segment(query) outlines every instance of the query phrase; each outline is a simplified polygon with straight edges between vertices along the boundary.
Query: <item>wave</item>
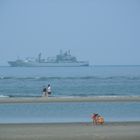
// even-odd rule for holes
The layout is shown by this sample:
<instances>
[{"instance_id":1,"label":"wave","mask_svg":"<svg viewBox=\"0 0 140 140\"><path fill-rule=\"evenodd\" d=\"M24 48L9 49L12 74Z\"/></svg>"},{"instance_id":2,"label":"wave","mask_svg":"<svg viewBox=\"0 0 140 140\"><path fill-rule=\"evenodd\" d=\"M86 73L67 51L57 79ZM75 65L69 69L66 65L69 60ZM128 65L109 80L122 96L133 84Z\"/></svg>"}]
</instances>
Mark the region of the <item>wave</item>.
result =
<instances>
[{"instance_id":1,"label":"wave","mask_svg":"<svg viewBox=\"0 0 140 140\"><path fill-rule=\"evenodd\" d=\"M9 96L5 95L0 95L0 98L10 97Z\"/></svg>"},{"instance_id":2,"label":"wave","mask_svg":"<svg viewBox=\"0 0 140 140\"><path fill-rule=\"evenodd\" d=\"M69 99L75 99L73 98L78 99L76 98L83 99L88 99L90 98L96 101L97 100L104 100L102 101L107 100L116 100L120 101L123 100L130 101L128 100L135 101L140 100L140 96L134 95L120 95L122 96L118 95L100 95L90 96L92 95L85 96L81 96L78 95L74 96L50 96L48 97L53 99L53 98L57 99L55 98L60 99L58 98L62 99L66 99L64 98ZM0 98L37 98L42 96L16 96L12 95L8 96L0 95Z\"/></svg>"},{"instance_id":3,"label":"wave","mask_svg":"<svg viewBox=\"0 0 140 140\"><path fill-rule=\"evenodd\" d=\"M7 76L3 77L0 77L0 80L40 80L40 81L52 79L59 79L57 80L62 79L78 79L89 80L87 79L91 80L89 79L93 80L91 79L96 80L140 80L140 76L111 76L105 77L91 76L74 77L55 77L57 76L48 77L42 76L44 77L35 77L37 76L33 77L18 77Z\"/></svg>"},{"instance_id":4,"label":"wave","mask_svg":"<svg viewBox=\"0 0 140 140\"><path fill-rule=\"evenodd\" d=\"M16 97L42 97L38 95L0 95L0 98L6 98L9 97L7 98Z\"/></svg>"},{"instance_id":5,"label":"wave","mask_svg":"<svg viewBox=\"0 0 140 140\"><path fill-rule=\"evenodd\" d=\"M91 98L89 97L94 98L111 98L115 99L116 98L121 98L119 99L124 98L140 98L140 96L138 95L86 95L88 96L82 95L83 96L79 95L71 95L65 96L67 95L63 96L65 95L54 95L52 96L52 95L48 97L50 98ZM19 97L24 98L40 97L42 96L35 95L37 96L27 95L22 95L24 96L16 95L5 95L7 96L3 95L0 95L0 98L21 98Z\"/></svg>"}]
</instances>

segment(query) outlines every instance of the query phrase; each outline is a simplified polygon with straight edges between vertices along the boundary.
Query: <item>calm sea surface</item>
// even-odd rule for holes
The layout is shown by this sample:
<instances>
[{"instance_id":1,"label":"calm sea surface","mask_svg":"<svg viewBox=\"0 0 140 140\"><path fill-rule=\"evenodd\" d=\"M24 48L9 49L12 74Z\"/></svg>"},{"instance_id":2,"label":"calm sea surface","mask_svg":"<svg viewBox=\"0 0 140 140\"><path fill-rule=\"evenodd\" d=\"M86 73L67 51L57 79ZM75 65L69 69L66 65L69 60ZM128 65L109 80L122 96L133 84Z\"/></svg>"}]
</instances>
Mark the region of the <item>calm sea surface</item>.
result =
<instances>
[{"instance_id":1,"label":"calm sea surface","mask_svg":"<svg viewBox=\"0 0 140 140\"><path fill-rule=\"evenodd\" d=\"M6 96L7 98L12 97L26 97L41 96L43 86L46 85L51 84L52 90L52 96L57 96L59 97L68 96L72 97L77 96L108 96L112 95L119 96L140 96L140 66L91 66L89 67L40 67L36 68L6 67L0 67L0 97L2 98ZM58 103L36 104L1 104L0 107L0 123L19 122L82 122L87 122L91 121L91 115L93 112L97 112L104 116L107 121L140 121L140 103L132 102L134 103Z\"/></svg>"}]
</instances>

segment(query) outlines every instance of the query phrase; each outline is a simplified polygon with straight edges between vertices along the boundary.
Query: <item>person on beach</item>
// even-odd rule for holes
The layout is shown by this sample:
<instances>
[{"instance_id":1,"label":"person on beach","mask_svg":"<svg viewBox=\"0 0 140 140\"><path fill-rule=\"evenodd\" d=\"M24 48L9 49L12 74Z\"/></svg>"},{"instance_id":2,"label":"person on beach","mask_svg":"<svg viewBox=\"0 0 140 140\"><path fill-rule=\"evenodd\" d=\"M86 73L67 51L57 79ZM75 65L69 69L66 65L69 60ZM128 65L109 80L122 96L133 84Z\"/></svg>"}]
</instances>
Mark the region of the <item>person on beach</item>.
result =
<instances>
[{"instance_id":1,"label":"person on beach","mask_svg":"<svg viewBox=\"0 0 140 140\"><path fill-rule=\"evenodd\" d=\"M42 93L43 91L42 96L43 97L47 95L47 89L44 85Z\"/></svg>"},{"instance_id":2,"label":"person on beach","mask_svg":"<svg viewBox=\"0 0 140 140\"><path fill-rule=\"evenodd\" d=\"M47 89L47 94L50 95L51 95L51 87L49 83Z\"/></svg>"},{"instance_id":3,"label":"person on beach","mask_svg":"<svg viewBox=\"0 0 140 140\"><path fill-rule=\"evenodd\" d=\"M97 125L97 119L99 115L100 114L95 113L94 112L92 116L93 124L93 125Z\"/></svg>"},{"instance_id":4,"label":"person on beach","mask_svg":"<svg viewBox=\"0 0 140 140\"><path fill-rule=\"evenodd\" d=\"M92 117L93 123L93 125L102 124L104 123L104 118L98 114L97 113L93 113Z\"/></svg>"}]
</instances>

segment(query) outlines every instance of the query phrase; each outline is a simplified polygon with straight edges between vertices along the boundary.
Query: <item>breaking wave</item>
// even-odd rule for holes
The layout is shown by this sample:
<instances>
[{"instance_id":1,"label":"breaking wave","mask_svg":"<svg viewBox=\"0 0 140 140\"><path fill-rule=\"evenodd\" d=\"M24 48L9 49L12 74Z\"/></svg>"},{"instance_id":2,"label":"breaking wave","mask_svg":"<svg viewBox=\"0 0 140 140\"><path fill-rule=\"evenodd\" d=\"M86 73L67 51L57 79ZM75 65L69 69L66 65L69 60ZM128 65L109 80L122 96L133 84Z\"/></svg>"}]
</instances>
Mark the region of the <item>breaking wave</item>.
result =
<instances>
[{"instance_id":1,"label":"breaking wave","mask_svg":"<svg viewBox=\"0 0 140 140\"><path fill-rule=\"evenodd\" d=\"M91 76L77 77L54 77L56 76L52 77L54 76L50 77L44 77L46 76L42 77L10 77L6 76L4 77L0 77L0 80L5 80L9 79L10 80L15 80L13 79L18 80L40 80L44 81L42 80L55 79L59 79L57 80L62 79L81 79L85 80L83 79L87 80L85 79L89 80L87 79L102 80L140 80L140 76L136 76L138 77L134 76L130 77L132 76L113 76L105 77Z\"/></svg>"}]
</instances>

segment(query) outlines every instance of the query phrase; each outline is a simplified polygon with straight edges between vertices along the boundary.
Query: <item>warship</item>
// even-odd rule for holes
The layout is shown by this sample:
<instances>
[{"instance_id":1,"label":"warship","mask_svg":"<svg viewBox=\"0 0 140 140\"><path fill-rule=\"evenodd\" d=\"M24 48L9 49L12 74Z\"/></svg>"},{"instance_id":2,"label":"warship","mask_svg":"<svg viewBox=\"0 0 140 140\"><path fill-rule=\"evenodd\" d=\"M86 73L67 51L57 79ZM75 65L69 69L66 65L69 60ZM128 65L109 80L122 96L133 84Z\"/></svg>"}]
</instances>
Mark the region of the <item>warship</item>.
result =
<instances>
[{"instance_id":1,"label":"warship","mask_svg":"<svg viewBox=\"0 0 140 140\"><path fill-rule=\"evenodd\" d=\"M19 59L19 57L17 60L13 61L8 61L8 64L13 67L74 67L89 66L89 62L87 61L78 61L76 57L71 55L70 51L67 51L63 53L61 50L60 53L54 57L49 57L46 59L42 58L42 55L43 54L39 53L38 57L34 59L32 58Z\"/></svg>"}]
</instances>

